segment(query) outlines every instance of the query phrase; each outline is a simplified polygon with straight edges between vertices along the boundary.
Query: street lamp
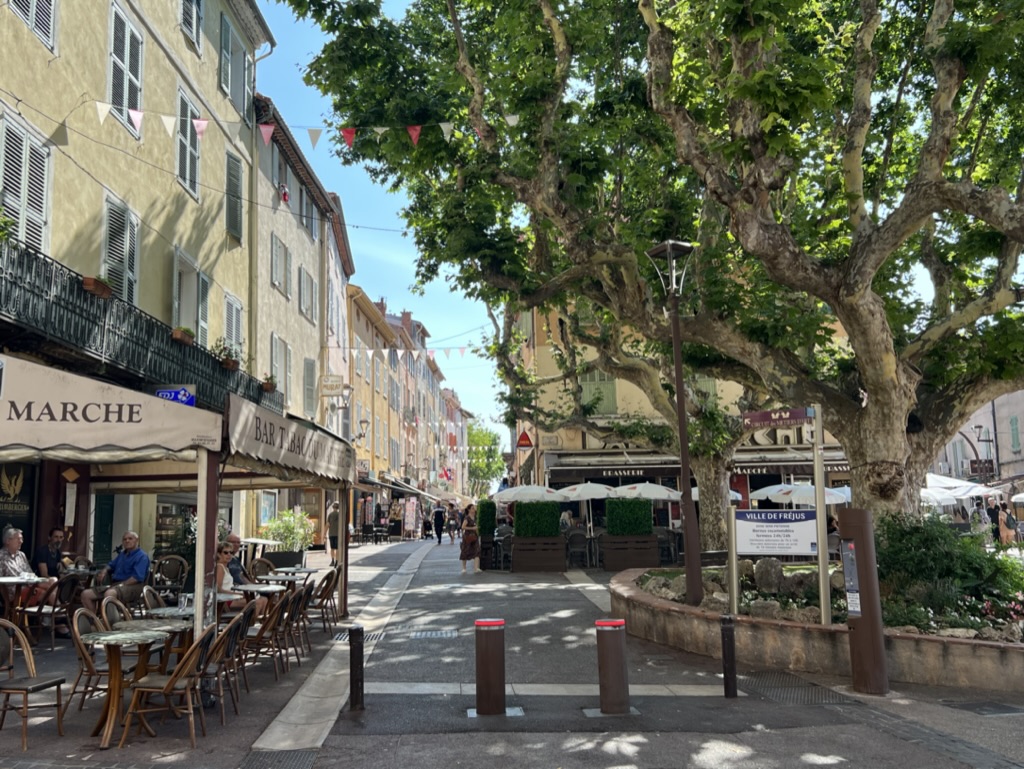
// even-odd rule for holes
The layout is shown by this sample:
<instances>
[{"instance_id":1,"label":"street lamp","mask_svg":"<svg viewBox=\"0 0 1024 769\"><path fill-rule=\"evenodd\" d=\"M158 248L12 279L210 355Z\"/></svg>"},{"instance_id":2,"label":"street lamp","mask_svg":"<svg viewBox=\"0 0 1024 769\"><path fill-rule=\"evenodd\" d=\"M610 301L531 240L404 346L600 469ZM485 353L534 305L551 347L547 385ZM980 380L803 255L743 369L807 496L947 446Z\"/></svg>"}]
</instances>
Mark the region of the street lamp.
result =
<instances>
[{"instance_id":1,"label":"street lamp","mask_svg":"<svg viewBox=\"0 0 1024 769\"><path fill-rule=\"evenodd\" d=\"M992 453L991 445L995 443L991 437L983 438L982 436L986 430L984 424L975 424L972 428L979 444L988 443L990 447L988 452L990 456L984 460L979 459L979 482L984 483L989 481L996 475Z\"/></svg>"},{"instance_id":2,"label":"street lamp","mask_svg":"<svg viewBox=\"0 0 1024 769\"><path fill-rule=\"evenodd\" d=\"M677 257L690 255L694 249L693 244L683 241L667 240L646 252L656 270L670 301L680 454L680 490L682 494L681 503L684 522L684 548L686 572L686 602L691 605L699 605L703 599L703 589L701 567L700 533L690 485L690 459L688 441L688 423L682 363L679 301L685 277L686 263L680 268ZM658 265L656 259L667 259L668 282Z\"/></svg>"},{"instance_id":3,"label":"street lamp","mask_svg":"<svg viewBox=\"0 0 1024 769\"><path fill-rule=\"evenodd\" d=\"M352 384L345 383L342 388L342 406L347 416L349 413L350 401L353 390ZM365 418L360 420L359 424L360 432L350 439L354 442L360 441L366 436L370 421Z\"/></svg>"}]
</instances>

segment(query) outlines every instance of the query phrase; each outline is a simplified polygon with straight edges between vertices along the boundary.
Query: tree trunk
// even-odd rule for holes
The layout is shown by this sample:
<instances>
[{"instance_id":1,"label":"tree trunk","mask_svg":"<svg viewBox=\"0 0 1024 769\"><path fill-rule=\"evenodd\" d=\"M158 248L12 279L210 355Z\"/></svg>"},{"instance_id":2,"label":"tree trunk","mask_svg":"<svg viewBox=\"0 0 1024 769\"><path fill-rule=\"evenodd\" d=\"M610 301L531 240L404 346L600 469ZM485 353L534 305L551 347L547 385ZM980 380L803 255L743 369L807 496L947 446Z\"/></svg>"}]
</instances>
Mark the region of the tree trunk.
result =
<instances>
[{"instance_id":1,"label":"tree trunk","mask_svg":"<svg viewBox=\"0 0 1024 769\"><path fill-rule=\"evenodd\" d=\"M916 469L908 475L911 452L905 428L906 416L892 416L888 418L876 412L874 421L866 411L844 431L841 440L850 468L853 493L853 507L870 510L874 516L904 512L918 513L919 505L920 471Z\"/></svg>"},{"instance_id":2,"label":"tree trunk","mask_svg":"<svg viewBox=\"0 0 1024 769\"><path fill-rule=\"evenodd\" d=\"M701 550L725 550L727 546L727 534L725 520L725 515L729 505L729 481L733 452L726 449L728 453L726 457L692 457L691 468L696 479L700 494L699 508L700 518Z\"/></svg>"}]
</instances>

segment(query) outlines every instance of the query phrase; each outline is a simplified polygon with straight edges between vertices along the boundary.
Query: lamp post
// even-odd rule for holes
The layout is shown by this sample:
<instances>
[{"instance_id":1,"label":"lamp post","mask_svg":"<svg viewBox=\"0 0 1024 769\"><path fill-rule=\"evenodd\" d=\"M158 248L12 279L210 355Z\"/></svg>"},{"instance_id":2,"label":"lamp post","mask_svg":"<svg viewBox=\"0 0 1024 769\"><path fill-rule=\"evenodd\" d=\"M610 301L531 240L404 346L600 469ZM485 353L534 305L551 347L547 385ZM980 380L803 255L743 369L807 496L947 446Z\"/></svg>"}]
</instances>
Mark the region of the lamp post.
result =
<instances>
[{"instance_id":1,"label":"lamp post","mask_svg":"<svg viewBox=\"0 0 1024 769\"><path fill-rule=\"evenodd\" d=\"M680 456L680 478L681 504L684 521L684 546L686 577L686 604L699 605L703 599L700 534L690 483L690 459L688 441L688 424L685 389L682 366L679 302L685 276L685 265L680 269L676 257L690 255L695 248L690 242L668 240L647 251L647 255L652 261L670 300ZM667 259L668 283L658 266L656 259Z\"/></svg>"},{"instance_id":2,"label":"lamp post","mask_svg":"<svg viewBox=\"0 0 1024 769\"><path fill-rule=\"evenodd\" d=\"M349 561L349 527L352 516L352 493L350 489L344 497L343 506L343 515L339 516L339 526L342 530L338 532L341 553L340 564L340 578L338 582L338 594L337 599L339 610L339 615L343 618L347 618L348 614L347 602L349 577L348 573ZM343 413L343 422L346 427L346 432L351 431L350 412L350 402L353 389L351 383L344 383L341 396ZM365 435L369 424L369 420L363 419L359 424L361 431L358 435L354 437L353 442L361 440Z\"/></svg>"},{"instance_id":3,"label":"lamp post","mask_svg":"<svg viewBox=\"0 0 1024 769\"><path fill-rule=\"evenodd\" d=\"M975 434L978 444L988 443L990 447L988 452L990 456L984 460L979 458L979 483L986 483L996 476L991 446L995 443L992 437L982 438L985 431L985 426L981 424L975 424L972 428Z\"/></svg>"}]
</instances>

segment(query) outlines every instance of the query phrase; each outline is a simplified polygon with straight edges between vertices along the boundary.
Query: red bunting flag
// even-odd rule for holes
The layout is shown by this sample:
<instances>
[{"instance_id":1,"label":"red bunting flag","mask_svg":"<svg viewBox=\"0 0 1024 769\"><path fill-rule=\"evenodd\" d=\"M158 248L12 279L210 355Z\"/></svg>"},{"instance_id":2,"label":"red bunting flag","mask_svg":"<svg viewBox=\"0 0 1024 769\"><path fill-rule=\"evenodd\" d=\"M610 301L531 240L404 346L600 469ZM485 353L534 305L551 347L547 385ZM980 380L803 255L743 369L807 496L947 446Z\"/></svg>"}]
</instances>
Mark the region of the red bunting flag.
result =
<instances>
[{"instance_id":1,"label":"red bunting flag","mask_svg":"<svg viewBox=\"0 0 1024 769\"><path fill-rule=\"evenodd\" d=\"M417 146L422 126L416 125L418 126L408 126L407 130L411 138L414 145Z\"/></svg>"},{"instance_id":2,"label":"red bunting flag","mask_svg":"<svg viewBox=\"0 0 1024 769\"><path fill-rule=\"evenodd\" d=\"M348 128L342 128L341 131L343 137L348 147L351 148L353 144L354 139L356 132L356 128L352 127Z\"/></svg>"}]
</instances>

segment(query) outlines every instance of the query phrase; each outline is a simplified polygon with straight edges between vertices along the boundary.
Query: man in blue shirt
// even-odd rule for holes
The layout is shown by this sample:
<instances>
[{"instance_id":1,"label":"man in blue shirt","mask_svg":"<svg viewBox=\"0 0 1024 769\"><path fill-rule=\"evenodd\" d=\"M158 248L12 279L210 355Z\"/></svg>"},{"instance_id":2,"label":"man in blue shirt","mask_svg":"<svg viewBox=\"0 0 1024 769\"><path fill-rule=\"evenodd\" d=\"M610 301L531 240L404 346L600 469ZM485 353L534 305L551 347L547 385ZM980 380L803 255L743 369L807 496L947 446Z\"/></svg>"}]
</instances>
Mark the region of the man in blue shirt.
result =
<instances>
[{"instance_id":1,"label":"man in blue shirt","mask_svg":"<svg viewBox=\"0 0 1024 769\"><path fill-rule=\"evenodd\" d=\"M149 556L140 548L138 534L132 531L126 531L122 539L122 551L97 575L96 583L102 585L105 581L107 573L111 575L112 585L103 592L102 597L115 597L128 607L140 598L149 572L150 564ZM91 588L84 591L81 596L83 607L95 613L101 597L98 591L103 588Z\"/></svg>"}]
</instances>

